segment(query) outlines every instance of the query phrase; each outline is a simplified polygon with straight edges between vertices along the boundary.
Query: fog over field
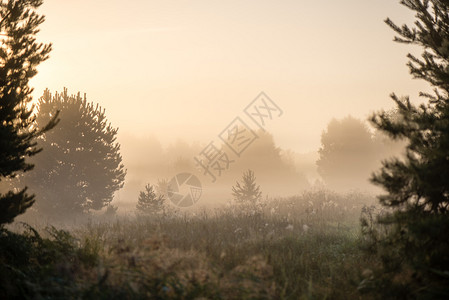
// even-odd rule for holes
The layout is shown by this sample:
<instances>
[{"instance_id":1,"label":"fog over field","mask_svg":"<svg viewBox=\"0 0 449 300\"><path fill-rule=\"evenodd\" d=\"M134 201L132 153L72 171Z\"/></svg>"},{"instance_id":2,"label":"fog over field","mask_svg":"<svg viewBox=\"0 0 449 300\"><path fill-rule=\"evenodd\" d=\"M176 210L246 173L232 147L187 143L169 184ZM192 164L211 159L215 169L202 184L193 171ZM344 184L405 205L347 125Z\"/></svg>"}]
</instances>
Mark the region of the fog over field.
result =
<instances>
[{"instance_id":1,"label":"fog over field","mask_svg":"<svg viewBox=\"0 0 449 300\"><path fill-rule=\"evenodd\" d=\"M0 299L449 299L448 280L449 174L449 0L322 0L308 1L128 0L0 0Z\"/></svg>"},{"instance_id":2,"label":"fog over field","mask_svg":"<svg viewBox=\"0 0 449 300\"><path fill-rule=\"evenodd\" d=\"M35 89L35 99L41 96L45 87L55 92L67 87L69 93L86 92L88 99L106 108L108 120L117 128L121 151L128 173L125 186L118 194L119 202L132 202L145 183L174 176L176 167L168 165L181 158L192 165L197 154L214 139L263 91L282 109L283 115L267 125L266 129L272 136L275 145L282 153L281 159L297 173L297 183L275 175L276 183L266 188L270 195L291 195L303 190L305 178L311 186L320 178L315 167L322 133L333 118L342 119L350 115L364 122L373 112L394 107L388 96L393 90L400 95L417 95L419 91L430 89L424 82L410 80L407 72L405 55L411 48L392 43L392 31L382 22L387 16L399 23L413 21L413 14L394 1L347 1L340 3L333 1L288 1L281 4L270 1L195 1L179 3L175 1L134 1L128 6L119 1L98 2L76 1L58 1L46 0L41 9L46 16L39 38L53 42L52 58L38 67L40 72L31 82ZM207 187L204 193L219 202L229 198L228 194L218 197L223 190L230 191L230 184L238 178L244 168L255 168L257 158L248 158L253 154L243 153L246 160L231 167L227 179L210 186L206 178L200 179ZM366 169L362 189L367 189L371 169ZM267 174L256 174L265 181L270 181Z\"/></svg>"}]
</instances>

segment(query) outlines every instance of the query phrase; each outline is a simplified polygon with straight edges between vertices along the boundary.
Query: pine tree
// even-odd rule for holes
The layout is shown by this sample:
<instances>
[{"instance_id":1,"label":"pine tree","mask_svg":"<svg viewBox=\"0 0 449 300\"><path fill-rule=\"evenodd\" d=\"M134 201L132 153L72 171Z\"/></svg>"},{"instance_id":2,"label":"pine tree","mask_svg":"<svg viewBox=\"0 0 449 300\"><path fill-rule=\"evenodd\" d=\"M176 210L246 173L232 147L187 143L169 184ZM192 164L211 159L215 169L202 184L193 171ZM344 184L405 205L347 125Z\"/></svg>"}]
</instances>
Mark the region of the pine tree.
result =
<instances>
[{"instance_id":1,"label":"pine tree","mask_svg":"<svg viewBox=\"0 0 449 300\"><path fill-rule=\"evenodd\" d=\"M140 192L136 208L138 212L146 215L158 215L164 212L165 199L163 195L157 195L154 190L153 186L149 184L145 185L145 190Z\"/></svg>"},{"instance_id":2,"label":"pine tree","mask_svg":"<svg viewBox=\"0 0 449 300\"><path fill-rule=\"evenodd\" d=\"M409 54L409 68L413 77L425 80L434 87L434 93L420 93L428 101L418 106L412 104L408 97L400 98L393 94L392 98L397 105L399 117L392 120L384 111L372 116L372 124L394 139L402 139L406 141L406 157L402 159L392 159L384 162L381 170L373 175L372 181L385 189L387 193L379 197L381 204L389 210L377 220L388 229L387 234L371 233L379 241L377 249L383 261L383 273L377 282L380 294L391 292L393 287L396 294L388 296L408 298L449 298L449 238L449 99L449 1L404 0L400 2L416 13L415 27L395 25L389 18L385 22L399 35L395 39L398 43L420 45L424 49L421 59Z\"/></svg>"},{"instance_id":3,"label":"pine tree","mask_svg":"<svg viewBox=\"0 0 449 300\"><path fill-rule=\"evenodd\" d=\"M253 207L257 205L261 201L261 197L262 193L260 190L260 186L256 184L256 179L253 170L249 170L244 173L242 179L242 183L237 181L235 186L232 187L232 194L237 204L248 205Z\"/></svg>"},{"instance_id":4,"label":"pine tree","mask_svg":"<svg viewBox=\"0 0 449 300\"><path fill-rule=\"evenodd\" d=\"M106 119L105 110L97 104L87 101L86 95L69 95L66 88L63 92L52 95L47 89L38 101L38 115L35 126L39 127L48 122L54 110L59 110L61 119L57 127L41 136L38 141L39 145L44 149L41 154L32 160L36 165L35 170L22 179L39 198L36 207L39 212L51 216L65 217L69 215L82 214L91 210L99 210L109 205L113 198L114 193L123 186L126 173L120 152L120 144L115 141L118 129L113 127Z\"/></svg>"},{"instance_id":5,"label":"pine tree","mask_svg":"<svg viewBox=\"0 0 449 300\"><path fill-rule=\"evenodd\" d=\"M54 127L57 122L57 114L54 110L52 117L39 129L33 126L34 119L31 94L33 89L28 86L29 80L37 74L36 68L40 63L48 58L51 50L51 44L46 44L37 43L35 36L38 32L38 26L44 22L44 17L36 13L36 9L42 4L42 0L11 0L0 2L0 28L1 32L0 65L0 181L10 179L24 172L31 170L34 166L26 159L40 152L35 141L36 137ZM0 193L0 224L12 222L16 216L25 212L34 202L34 196L27 194L25 187L17 191L9 191L4 194Z\"/></svg>"}]
</instances>

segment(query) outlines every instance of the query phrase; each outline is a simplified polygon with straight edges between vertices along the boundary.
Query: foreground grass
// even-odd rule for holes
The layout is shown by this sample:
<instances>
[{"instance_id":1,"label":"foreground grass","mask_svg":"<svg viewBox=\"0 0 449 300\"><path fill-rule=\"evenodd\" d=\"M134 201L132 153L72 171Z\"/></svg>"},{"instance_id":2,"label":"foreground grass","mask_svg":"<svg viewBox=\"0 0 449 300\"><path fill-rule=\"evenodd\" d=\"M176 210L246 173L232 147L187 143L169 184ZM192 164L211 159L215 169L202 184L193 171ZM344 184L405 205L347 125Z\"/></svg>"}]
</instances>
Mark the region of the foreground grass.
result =
<instances>
[{"instance_id":1,"label":"foreground grass","mask_svg":"<svg viewBox=\"0 0 449 300\"><path fill-rule=\"evenodd\" d=\"M52 228L39 234L28 227L25 234L19 236L3 230L1 237L1 281L3 297L34 298L138 299L357 299L362 297L357 288L362 279L361 273L375 262L359 248L360 237L356 209L352 216L341 212L348 211L333 205L326 206L314 204L319 210L309 210L308 200L300 205L277 205L274 210L269 206L255 214L224 210L214 213L160 219L148 218L118 219L108 222L97 223L92 222L69 233Z\"/></svg>"},{"instance_id":2,"label":"foreground grass","mask_svg":"<svg viewBox=\"0 0 449 300\"><path fill-rule=\"evenodd\" d=\"M245 269L246 276L251 279L249 290L260 297L283 299L311 299L315 298L344 299L360 297L357 286L361 279L359 275L371 262L358 247L359 238L357 227L348 227L322 226L318 228L309 227L306 232L302 223L288 223L270 218L257 217L234 217L226 216L210 218L205 216L188 220L176 219L157 222L151 220L129 221L121 221L111 224L92 225L85 228L83 235L94 237L101 237L102 248L111 248L111 240L117 240L123 249L128 249L128 259L138 262L142 258L132 250L139 248L146 243L153 243L169 252L175 249L188 256L193 255L201 258L205 265L195 267L204 268L209 277L213 276L219 290L221 282L227 284L235 278L228 278L228 274L234 274L236 270ZM225 299L230 297L218 291L216 297ZM114 238L109 237L113 231Z\"/></svg>"}]
</instances>

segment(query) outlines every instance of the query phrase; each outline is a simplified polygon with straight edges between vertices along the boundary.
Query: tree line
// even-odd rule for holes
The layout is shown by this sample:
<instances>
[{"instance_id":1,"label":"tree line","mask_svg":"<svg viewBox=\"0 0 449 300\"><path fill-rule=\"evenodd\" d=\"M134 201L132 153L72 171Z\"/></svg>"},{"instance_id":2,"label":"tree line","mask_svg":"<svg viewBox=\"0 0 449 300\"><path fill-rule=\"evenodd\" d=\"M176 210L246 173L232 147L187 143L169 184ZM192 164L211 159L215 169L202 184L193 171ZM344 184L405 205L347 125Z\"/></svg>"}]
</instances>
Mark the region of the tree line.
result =
<instances>
[{"instance_id":1,"label":"tree line","mask_svg":"<svg viewBox=\"0 0 449 300\"><path fill-rule=\"evenodd\" d=\"M384 230L380 231L373 227L366 227L367 222L362 222L362 227L372 243L369 249L384 262L368 281L364 289L385 298L438 298L448 298L449 242L447 235L449 227L449 0L402 0L402 4L415 13L416 22L413 27L397 25L388 18L385 22L397 33L396 42L420 46L424 50L420 58L410 54L408 66L413 77L427 81L434 89L433 93L420 93L426 102L418 106L412 104L409 98L391 95L396 107L396 118L384 111L374 114L370 119L375 128L394 140L405 142L405 156L383 160L381 169L372 175L371 181L384 189L384 194L379 197L379 202L387 211L375 220ZM100 208L110 203L114 191L121 187L126 173L119 154L120 146L115 140L117 131L106 119L103 109L78 96L69 96L66 90L53 96L46 90L38 105L38 113L34 114L29 80L37 74L36 67L50 56L51 44L38 43L34 37L45 18L35 11L42 4L42 0L10 0L0 3L0 23L2 34L0 54L0 183L7 186L13 180L18 179L38 190L42 208L51 211L60 205L69 211L81 212ZM27 192L27 188L7 189L0 194L0 226L11 222L35 203L35 197ZM260 196L260 191L254 183L254 173L245 173L242 184L236 184L234 196L256 201ZM320 151L319 167L325 177L328 151L336 143L323 134L323 147ZM44 164L50 168L44 173L32 173L33 165ZM251 197L245 194L243 187L254 191ZM36 180L41 180L42 185L36 184ZM150 188L146 193L152 197ZM64 184L69 179L70 185Z\"/></svg>"}]
</instances>

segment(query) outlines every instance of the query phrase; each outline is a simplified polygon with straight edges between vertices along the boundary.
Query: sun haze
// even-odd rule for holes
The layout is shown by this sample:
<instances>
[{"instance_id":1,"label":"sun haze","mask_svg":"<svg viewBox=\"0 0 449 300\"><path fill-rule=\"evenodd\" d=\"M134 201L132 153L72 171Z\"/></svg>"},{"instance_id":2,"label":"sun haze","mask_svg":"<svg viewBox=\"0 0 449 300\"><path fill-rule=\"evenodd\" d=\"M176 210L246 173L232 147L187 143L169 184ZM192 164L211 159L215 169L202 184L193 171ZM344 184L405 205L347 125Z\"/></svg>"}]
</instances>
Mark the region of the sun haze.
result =
<instances>
[{"instance_id":1,"label":"sun haze","mask_svg":"<svg viewBox=\"0 0 449 300\"><path fill-rule=\"evenodd\" d=\"M119 136L129 133L141 136L154 135L165 145L179 138L206 143L213 138L263 90L285 111L282 119L272 123L269 128L279 146L299 152L316 151L319 147L321 133L333 117L341 118L350 115L364 119L372 112L393 106L388 94L395 92L416 97L418 91L426 88L423 83L409 79L405 55L411 49L391 42L394 34L383 21L388 16L400 24L412 20L413 15L404 10L396 1L385 0L307 1L125 1L50 0L45 2L40 11L47 16L38 37L41 41L54 43L51 57L39 67L39 73L32 82L37 98L46 87L53 91L61 91L66 86L71 94L80 91L87 94L88 99L106 108L108 119L119 128Z\"/></svg>"}]
</instances>

